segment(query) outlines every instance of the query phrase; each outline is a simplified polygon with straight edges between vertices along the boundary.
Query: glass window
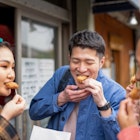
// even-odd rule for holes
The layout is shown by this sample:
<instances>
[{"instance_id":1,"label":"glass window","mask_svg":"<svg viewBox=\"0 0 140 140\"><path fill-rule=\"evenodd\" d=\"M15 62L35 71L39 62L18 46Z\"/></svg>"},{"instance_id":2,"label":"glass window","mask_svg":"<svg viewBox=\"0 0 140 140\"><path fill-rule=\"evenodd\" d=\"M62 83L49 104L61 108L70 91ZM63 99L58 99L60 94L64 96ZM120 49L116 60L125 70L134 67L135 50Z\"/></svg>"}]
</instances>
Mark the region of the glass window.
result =
<instances>
[{"instance_id":1,"label":"glass window","mask_svg":"<svg viewBox=\"0 0 140 140\"><path fill-rule=\"evenodd\" d=\"M55 68L55 52L57 48L56 43L57 45L57 28L49 25L37 22L27 18L22 18L22 89L21 87L22 96L26 99L28 107L29 107L30 102L33 97L45 83L51 77L54 72Z\"/></svg>"},{"instance_id":2,"label":"glass window","mask_svg":"<svg viewBox=\"0 0 140 140\"><path fill-rule=\"evenodd\" d=\"M21 95L25 98L27 105L27 110L23 113L24 123L29 125L24 125L23 128L24 135L29 138L31 133L32 127L30 121L31 121L28 112L28 110L31 100L40 89L50 78L53 74L55 69L55 60L57 59L55 54L57 54L54 52L57 52L58 46L57 47L58 42L57 33L58 27L54 27L48 24L41 23L37 21L32 20L28 18L23 17L22 19L21 26L21 30L22 40L21 38L22 44L22 60L21 67L22 65L21 84ZM38 122L34 122L34 124L37 123L37 124L42 126L46 126L49 118L44 119Z\"/></svg>"},{"instance_id":3,"label":"glass window","mask_svg":"<svg viewBox=\"0 0 140 140\"><path fill-rule=\"evenodd\" d=\"M32 19L23 18L22 21L22 57L40 58L53 58L54 60L54 47L56 46L57 40L56 36L57 34L57 28L46 24L42 24L38 22L31 20Z\"/></svg>"}]
</instances>

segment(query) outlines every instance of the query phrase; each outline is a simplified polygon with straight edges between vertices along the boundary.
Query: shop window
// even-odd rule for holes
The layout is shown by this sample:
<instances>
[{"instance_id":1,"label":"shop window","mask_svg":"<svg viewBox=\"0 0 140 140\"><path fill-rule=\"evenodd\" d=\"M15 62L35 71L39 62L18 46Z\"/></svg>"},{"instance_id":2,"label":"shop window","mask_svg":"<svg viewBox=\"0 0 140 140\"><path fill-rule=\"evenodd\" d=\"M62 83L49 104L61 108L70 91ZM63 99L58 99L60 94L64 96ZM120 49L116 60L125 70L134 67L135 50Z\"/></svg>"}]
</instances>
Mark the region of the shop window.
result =
<instances>
[{"instance_id":1,"label":"shop window","mask_svg":"<svg viewBox=\"0 0 140 140\"><path fill-rule=\"evenodd\" d=\"M22 85L21 89L22 95L26 100L27 104L27 108L29 107L31 100L34 96L39 90L53 74L55 69L55 53L57 46L57 28L49 25L40 23L27 18L22 18L22 24L21 22L22 28Z\"/></svg>"}]
</instances>

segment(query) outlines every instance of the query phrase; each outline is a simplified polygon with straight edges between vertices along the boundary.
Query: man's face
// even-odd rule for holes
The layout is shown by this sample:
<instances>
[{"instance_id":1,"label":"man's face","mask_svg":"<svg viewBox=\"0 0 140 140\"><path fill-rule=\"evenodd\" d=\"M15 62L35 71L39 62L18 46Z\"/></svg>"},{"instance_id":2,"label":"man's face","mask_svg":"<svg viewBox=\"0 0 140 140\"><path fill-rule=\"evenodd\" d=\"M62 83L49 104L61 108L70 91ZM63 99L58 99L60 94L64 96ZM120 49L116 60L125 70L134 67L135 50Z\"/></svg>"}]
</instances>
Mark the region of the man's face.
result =
<instances>
[{"instance_id":1,"label":"man's face","mask_svg":"<svg viewBox=\"0 0 140 140\"><path fill-rule=\"evenodd\" d=\"M136 77L137 81L140 81L140 39L137 44L136 55Z\"/></svg>"},{"instance_id":2,"label":"man's face","mask_svg":"<svg viewBox=\"0 0 140 140\"><path fill-rule=\"evenodd\" d=\"M97 78L99 69L103 66L105 58L104 57L100 60L98 55L97 55L96 51L88 48L83 49L79 47L75 47L74 49L73 47L72 53L70 57L70 69L73 77L77 85L80 84L77 81L77 76L82 75L95 79Z\"/></svg>"}]
</instances>

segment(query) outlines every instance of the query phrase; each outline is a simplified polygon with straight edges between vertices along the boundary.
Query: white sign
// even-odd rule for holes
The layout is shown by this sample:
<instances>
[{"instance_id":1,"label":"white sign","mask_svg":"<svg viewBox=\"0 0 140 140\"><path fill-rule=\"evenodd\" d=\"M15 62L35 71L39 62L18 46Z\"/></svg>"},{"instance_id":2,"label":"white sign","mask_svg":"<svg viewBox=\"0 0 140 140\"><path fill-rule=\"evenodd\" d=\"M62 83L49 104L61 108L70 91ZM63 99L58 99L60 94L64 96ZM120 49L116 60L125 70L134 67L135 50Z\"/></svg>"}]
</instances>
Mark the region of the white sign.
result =
<instances>
[{"instance_id":1,"label":"white sign","mask_svg":"<svg viewBox=\"0 0 140 140\"><path fill-rule=\"evenodd\" d=\"M22 58L22 76L21 93L22 95L25 99L27 103L27 107L28 109L31 101L31 100L37 93L40 89L50 78L53 75L54 71L54 60L52 59L42 59L26 58Z\"/></svg>"}]
</instances>

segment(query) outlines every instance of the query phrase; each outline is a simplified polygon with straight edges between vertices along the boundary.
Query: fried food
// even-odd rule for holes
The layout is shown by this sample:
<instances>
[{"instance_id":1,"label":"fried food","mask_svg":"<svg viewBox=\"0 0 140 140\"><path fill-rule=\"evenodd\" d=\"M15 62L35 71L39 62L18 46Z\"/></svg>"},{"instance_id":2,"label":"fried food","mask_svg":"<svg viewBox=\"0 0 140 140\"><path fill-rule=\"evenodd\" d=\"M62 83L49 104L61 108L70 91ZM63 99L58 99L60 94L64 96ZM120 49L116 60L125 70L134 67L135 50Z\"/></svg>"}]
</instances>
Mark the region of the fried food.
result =
<instances>
[{"instance_id":1,"label":"fried food","mask_svg":"<svg viewBox=\"0 0 140 140\"><path fill-rule=\"evenodd\" d=\"M129 93L129 97L133 99L134 100L140 99L140 89L138 84L139 84L137 80L136 81L136 76L135 75L131 77L130 82L130 83L134 85L136 82L136 87L132 89L133 90Z\"/></svg>"},{"instance_id":2,"label":"fried food","mask_svg":"<svg viewBox=\"0 0 140 140\"><path fill-rule=\"evenodd\" d=\"M130 82L131 84L135 84L137 81L135 75L131 77Z\"/></svg>"},{"instance_id":3,"label":"fried food","mask_svg":"<svg viewBox=\"0 0 140 140\"><path fill-rule=\"evenodd\" d=\"M139 88L136 88L132 89L133 90L129 93L129 97L135 100L140 99L140 89Z\"/></svg>"},{"instance_id":4,"label":"fried food","mask_svg":"<svg viewBox=\"0 0 140 140\"><path fill-rule=\"evenodd\" d=\"M85 76L77 76L77 80L79 83L83 83L81 82L85 80L89 77Z\"/></svg>"},{"instance_id":5,"label":"fried food","mask_svg":"<svg viewBox=\"0 0 140 140\"><path fill-rule=\"evenodd\" d=\"M20 86L15 82L8 82L7 84L6 82L6 87L10 89L16 89Z\"/></svg>"}]
</instances>

